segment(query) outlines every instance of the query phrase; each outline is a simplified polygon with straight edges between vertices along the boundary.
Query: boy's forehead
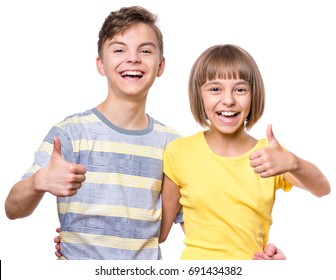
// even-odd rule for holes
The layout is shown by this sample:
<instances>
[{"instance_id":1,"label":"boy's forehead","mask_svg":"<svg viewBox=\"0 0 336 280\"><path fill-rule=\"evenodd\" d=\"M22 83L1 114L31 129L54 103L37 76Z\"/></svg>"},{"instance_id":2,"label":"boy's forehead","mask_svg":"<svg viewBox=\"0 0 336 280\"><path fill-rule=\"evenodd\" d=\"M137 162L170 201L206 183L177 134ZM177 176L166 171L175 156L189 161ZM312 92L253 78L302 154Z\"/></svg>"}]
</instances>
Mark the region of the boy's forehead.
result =
<instances>
[{"instance_id":1,"label":"boy's forehead","mask_svg":"<svg viewBox=\"0 0 336 280\"><path fill-rule=\"evenodd\" d=\"M157 46L158 39L155 32L153 28L147 24L141 23L135 23L130 26L125 28L126 29L121 30L108 39L110 41L117 41L125 39L126 37L130 39L136 39L140 41L142 40L145 41L153 41Z\"/></svg>"}]
</instances>

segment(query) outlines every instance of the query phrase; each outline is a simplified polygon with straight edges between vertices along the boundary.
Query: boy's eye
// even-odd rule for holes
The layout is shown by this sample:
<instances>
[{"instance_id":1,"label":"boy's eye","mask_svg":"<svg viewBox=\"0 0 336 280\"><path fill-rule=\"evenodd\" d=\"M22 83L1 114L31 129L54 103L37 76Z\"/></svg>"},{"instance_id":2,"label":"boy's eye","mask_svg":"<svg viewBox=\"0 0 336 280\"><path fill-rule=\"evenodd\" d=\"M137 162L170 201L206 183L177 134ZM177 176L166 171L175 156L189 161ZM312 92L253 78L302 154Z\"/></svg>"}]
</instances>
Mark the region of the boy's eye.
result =
<instances>
[{"instance_id":1,"label":"boy's eye","mask_svg":"<svg viewBox=\"0 0 336 280\"><path fill-rule=\"evenodd\" d=\"M120 53L124 51L121 49L115 49L114 52L116 53Z\"/></svg>"},{"instance_id":2,"label":"boy's eye","mask_svg":"<svg viewBox=\"0 0 336 280\"><path fill-rule=\"evenodd\" d=\"M152 53L150 50L146 49L142 50L141 49L141 53L148 54Z\"/></svg>"}]
</instances>

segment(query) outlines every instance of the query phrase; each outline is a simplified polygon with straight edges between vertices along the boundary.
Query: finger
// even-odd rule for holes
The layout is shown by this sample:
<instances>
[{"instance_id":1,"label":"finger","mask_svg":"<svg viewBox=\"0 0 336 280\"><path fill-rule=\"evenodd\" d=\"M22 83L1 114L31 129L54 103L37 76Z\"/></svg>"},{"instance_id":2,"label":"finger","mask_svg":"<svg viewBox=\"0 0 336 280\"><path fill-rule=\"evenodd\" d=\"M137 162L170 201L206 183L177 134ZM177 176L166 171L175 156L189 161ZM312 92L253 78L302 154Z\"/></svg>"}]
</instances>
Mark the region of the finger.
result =
<instances>
[{"instance_id":1,"label":"finger","mask_svg":"<svg viewBox=\"0 0 336 280\"><path fill-rule=\"evenodd\" d=\"M77 194L77 189L73 189L71 190L70 191L70 192L68 196L72 196Z\"/></svg>"},{"instance_id":2,"label":"finger","mask_svg":"<svg viewBox=\"0 0 336 280\"><path fill-rule=\"evenodd\" d=\"M267 260L267 255L261 252L256 252L253 257L252 260Z\"/></svg>"},{"instance_id":3,"label":"finger","mask_svg":"<svg viewBox=\"0 0 336 280\"><path fill-rule=\"evenodd\" d=\"M86 180L86 176L81 174L76 174L75 177L76 175L75 182L78 183L82 183Z\"/></svg>"},{"instance_id":4,"label":"finger","mask_svg":"<svg viewBox=\"0 0 336 280\"><path fill-rule=\"evenodd\" d=\"M249 157L250 161L252 161L259 157L259 156L256 152L252 152L254 153L251 153Z\"/></svg>"},{"instance_id":5,"label":"finger","mask_svg":"<svg viewBox=\"0 0 336 280\"><path fill-rule=\"evenodd\" d=\"M262 165L262 163L263 163L261 158L260 157L252 159L250 157L250 166L253 168L255 168Z\"/></svg>"},{"instance_id":6,"label":"finger","mask_svg":"<svg viewBox=\"0 0 336 280\"><path fill-rule=\"evenodd\" d=\"M274 135L272 128L272 124L268 125L266 132L268 141L268 145L271 146L279 145L279 144L275 136Z\"/></svg>"},{"instance_id":7,"label":"finger","mask_svg":"<svg viewBox=\"0 0 336 280\"><path fill-rule=\"evenodd\" d=\"M59 197L63 197L72 196L77 194L77 189L73 188L69 189L65 191L58 195Z\"/></svg>"},{"instance_id":8,"label":"finger","mask_svg":"<svg viewBox=\"0 0 336 280\"><path fill-rule=\"evenodd\" d=\"M59 138L55 137L53 139L53 148L52 157L57 157L62 156L61 147L61 142Z\"/></svg>"},{"instance_id":9,"label":"finger","mask_svg":"<svg viewBox=\"0 0 336 280\"><path fill-rule=\"evenodd\" d=\"M270 257L274 256L276 253L276 249L275 245L270 243L269 245L268 243L265 247L264 252Z\"/></svg>"},{"instance_id":10,"label":"finger","mask_svg":"<svg viewBox=\"0 0 336 280\"><path fill-rule=\"evenodd\" d=\"M79 164L72 164L71 169L72 172L76 174L84 174L86 173L86 169L83 165Z\"/></svg>"},{"instance_id":11,"label":"finger","mask_svg":"<svg viewBox=\"0 0 336 280\"><path fill-rule=\"evenodd\" d=\"M255 173L260 174L261 174L267 171L265 167L262 165L260 165L253 168L253 169Z\"/></svg>"},{"instance_id":12,"label":"finger","mask_svg":"<svg viewBox=\"0 0 336 280\"><path fill-rule=\"evenodd\" d=\"M82 187L82 183L74 183L71 189L73 190L77 190L81 188Z\"/></svg>"},{"instance_id":13,"label":"finger","mask_svg":"<svg viewBox=\"0 0 336 280\"><path fill-rule=\"evenodd\" d=\"M251 153L249 156L250 161L256 160L257 159L261 157L262 155L262 149L258 149L260 150L257 150Z\"/></svg>"},{"instance_id":14,"label":"finger","mask_svg":"<svg viewBox=\"0 0 336 280\"><path fill-rule=\"evenodd\" d=\"M267 178L272 177L271 173L268 171L263 171L259 173L259 176L262 178Z\"/></svg>"},{"instance_id":15,"label":"finger","mask_svg":"<svg viewBox=\"0 0 336 280\"><path fill-rule=\"evenodd\" d=\"M260 177L263 178L268 178L272 176L272 175L268 169L263 166L258 167L254 168L254 171L257 175L258 173Z\"/></svg>"},{"instance_id":16,"label":"finger","mask_svg":"<svg viewBox=\"0 0 336 280\"><path fill-rule=\"evenodd\" d=\"M57 243L61 242L60 241L60 237L59 236L55 236L54 238L54 242Z\"/></svg>"}]
</instances>

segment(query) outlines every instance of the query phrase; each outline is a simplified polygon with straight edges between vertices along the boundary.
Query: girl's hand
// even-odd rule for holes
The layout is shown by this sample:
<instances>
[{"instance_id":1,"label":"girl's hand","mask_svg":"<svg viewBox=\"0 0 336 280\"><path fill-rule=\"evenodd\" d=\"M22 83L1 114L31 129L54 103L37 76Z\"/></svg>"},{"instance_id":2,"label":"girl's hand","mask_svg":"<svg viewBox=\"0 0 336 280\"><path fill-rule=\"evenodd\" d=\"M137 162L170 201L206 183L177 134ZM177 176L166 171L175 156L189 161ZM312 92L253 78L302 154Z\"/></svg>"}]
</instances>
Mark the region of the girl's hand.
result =
<instances>
[{"instance_id":1,"label":"girl's hand","mask_svg":"<svg viewBox=\"0 0 336 280\"><path fill-rule=\"evenodd\" d=\"M250 164L253 169L255 173L259 174L263 178L274 176L288 172L294 164L295 156L294 158L293 154L281 147L281 146L275 137L272 130L272 126L269 125L266 132L268 140L268 146L251 153L250 157Z\"/></svg>"}]
</instances>

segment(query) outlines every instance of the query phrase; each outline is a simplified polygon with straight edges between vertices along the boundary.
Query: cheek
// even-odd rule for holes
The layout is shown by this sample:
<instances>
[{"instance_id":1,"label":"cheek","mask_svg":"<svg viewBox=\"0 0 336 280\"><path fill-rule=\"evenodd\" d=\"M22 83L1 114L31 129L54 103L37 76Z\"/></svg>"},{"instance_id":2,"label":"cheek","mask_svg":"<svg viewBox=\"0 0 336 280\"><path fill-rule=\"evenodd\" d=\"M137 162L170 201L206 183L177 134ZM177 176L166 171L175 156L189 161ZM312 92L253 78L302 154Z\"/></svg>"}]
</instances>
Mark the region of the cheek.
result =
<instances>
[{"instance_id":1,"label":"cheek","mask_svg":"<svg viewBox=\"0 0 336 280\"><path fill-rule=\"evenodd\" d=\"M212 98L205 98L207 99L203 99L203 104L205 113L208 118L210 117L211 119L211 115L214 113L217 103L218 105L218 101Z\"/></svg>"},{"instance_id":2,"label":"cheek","mask_svg":"<svg viewBox=\"0 0 336 280\"><path fill-rule=\"evenodd\" d=\"M251 108L251 98L249 98L244 100L240 103L242 108L245 113L246 117L249 113Z\"/></svg>"}]
</instances>

